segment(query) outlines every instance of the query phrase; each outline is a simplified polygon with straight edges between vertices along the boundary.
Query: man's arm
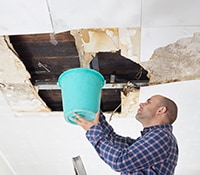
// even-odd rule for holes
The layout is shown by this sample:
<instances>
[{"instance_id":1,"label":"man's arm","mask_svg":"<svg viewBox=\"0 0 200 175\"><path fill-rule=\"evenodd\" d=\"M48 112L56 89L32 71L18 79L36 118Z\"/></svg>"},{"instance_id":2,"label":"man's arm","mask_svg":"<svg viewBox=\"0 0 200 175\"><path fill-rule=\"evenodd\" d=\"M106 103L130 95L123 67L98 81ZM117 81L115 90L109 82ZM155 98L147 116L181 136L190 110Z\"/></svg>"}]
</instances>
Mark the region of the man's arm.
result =
<instances>
[{"instance_id":1,"label":"man's arm","mask_svg":"<svg viewBox=\"0 0 200 175\"><path fill-rule=\"evenodd\" d=\"M112 168L116 171L121 172L136 172L151 166L156 163L160 163L164 161L168 153L169 145L169 139L167 135L161 132L157 131L156 132L144 137L138 138L135 143L131 145L128 147L121 148L121 147L116 146L109 141L104 136L102 129L99 125L96 125L91 127L91 129L87 131L86 135L88 139L94 147L97 152L102 159L103 160Z\"/></svg>"},{"instance_id":2,"label":"man's arm","mask_svg":"<svg viewBox=\"0 0 200 175\"><path fill-rule=\"evenodd\" d=\"M86 120L79 115L77 114L75 114L77 118L73 120L78 124L84 129L87 131L93 126L98 125L100 126L104 136L108 141L118 147L124 148L129 146L135 142L135 140L129 137L124 137L119 135L114 132L114 130L111 125L107 122L105 117L102 112L98 112L96 115L96 118L92 121L90 121Z\"/></svg>"}]
</instances>

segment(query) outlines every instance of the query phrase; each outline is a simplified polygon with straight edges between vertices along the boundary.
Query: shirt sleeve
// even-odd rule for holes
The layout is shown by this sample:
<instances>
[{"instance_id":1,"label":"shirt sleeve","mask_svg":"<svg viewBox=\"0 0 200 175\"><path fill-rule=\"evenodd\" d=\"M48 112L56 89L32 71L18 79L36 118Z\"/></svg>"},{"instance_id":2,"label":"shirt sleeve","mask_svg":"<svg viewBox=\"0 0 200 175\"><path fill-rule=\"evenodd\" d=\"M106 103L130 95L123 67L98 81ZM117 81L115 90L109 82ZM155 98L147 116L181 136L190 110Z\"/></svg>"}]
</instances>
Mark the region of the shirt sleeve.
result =
<instances>
[{"instance_id":1,"label":"shirt sleeve","mask_svg":"<svg viewBox=\"0 0 200 175\"><path fill-rule=\"evenodd\" d=\"M114 130L111 125L110 126L108 122L107 122L105 117L101 111L100 115L100 119L99 120L101 129L103 132L105 138L106 136L106 138L110 143L115 144L115 146L121 147L122 148L130 146L135 140L129 137L124 137L119 135L114 132Z\"/></svg>"},{"instance_id":2,"label":"shirt sleeve","mask_svg":"<svg viewBox=\"0 0 200 175\"><path fill-rule=\"evenodd\" d=\"M139 138L131 145L127 147L120 147L109 141L108 137L105 137L105 135L103 129L100 125L95 125L88 131L87 131L86 135L88 139L94 147L101 158L112 168L116 171L121 172L131 172L138 171L149 166L151 166L156 162L160 162L164 161L167 155L168 149L169 140L167 134L159 131L155 132L149 134Z\"/></svg>"}]
</instances>

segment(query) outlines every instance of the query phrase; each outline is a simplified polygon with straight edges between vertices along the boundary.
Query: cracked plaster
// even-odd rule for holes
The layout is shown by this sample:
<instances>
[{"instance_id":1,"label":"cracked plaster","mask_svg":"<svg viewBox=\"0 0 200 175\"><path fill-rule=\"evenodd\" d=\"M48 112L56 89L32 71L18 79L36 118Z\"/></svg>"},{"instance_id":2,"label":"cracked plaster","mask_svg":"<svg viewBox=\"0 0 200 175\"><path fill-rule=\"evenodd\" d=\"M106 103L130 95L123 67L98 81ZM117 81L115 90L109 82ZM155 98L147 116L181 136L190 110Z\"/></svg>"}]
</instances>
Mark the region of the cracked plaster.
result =
<instances>
[{"instance_id":1,"label":"cracked plaster","mask_svg":"<svg viewBox=\"0 0 200 175\"><path fill-rule=\"evenodd\" d=\"M13 111L18 112L36 112L46 111L44 112L50 111L50 110L39 96L37 90L31 83L29 79L30 79L30 75L22 62L18 57L11 44L8 37L5 37L1 36L0 39L0 89L5 98Z\"/></svg>"},{"instance_id":2,"label":"cracked plaster","mask_svg":"<svg viewBox=\"0 0 200 175\"><path fill-rule=\"evenodd\" d=\"M189 37L180 39L174 43L170 44L165 47L162 47L155 50L150 60L145 62L142 62L141 65L148 71L148 75L150 79L149 83L152 84L168 83L169 82L180 81L189 80L200 79L200 33L196 33L191 37Z\"/></svg>"}]
</instances>

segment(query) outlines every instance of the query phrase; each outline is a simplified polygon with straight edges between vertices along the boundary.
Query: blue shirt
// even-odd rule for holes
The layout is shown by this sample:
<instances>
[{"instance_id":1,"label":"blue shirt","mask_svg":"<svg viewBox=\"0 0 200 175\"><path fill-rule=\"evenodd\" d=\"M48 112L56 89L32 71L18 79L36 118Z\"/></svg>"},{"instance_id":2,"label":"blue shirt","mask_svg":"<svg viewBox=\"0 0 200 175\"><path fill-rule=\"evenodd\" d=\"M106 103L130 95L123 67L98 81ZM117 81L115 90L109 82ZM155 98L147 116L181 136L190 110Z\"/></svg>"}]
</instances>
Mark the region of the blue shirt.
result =
<instances>
[{"instance_id":1,"label":"blue shirt","mask_svg":"<svg viewBox=\"0 0 200 175\"><path fill-rule=\"evenodd\" d=\"M91 143L94 147L101 158L112 168L116 171L121 173L121 175L173 175L177 164L178 156L178 148L176 140L172 132L172 127L170 124L166 124L148 127L143 129L140 137L135 140L129 137L123 137L116 134L111 126L107 122L104 115L101 113L100 115L99 124L93 126L86 132L86 136Z\"/></svg>"}]
</instances>

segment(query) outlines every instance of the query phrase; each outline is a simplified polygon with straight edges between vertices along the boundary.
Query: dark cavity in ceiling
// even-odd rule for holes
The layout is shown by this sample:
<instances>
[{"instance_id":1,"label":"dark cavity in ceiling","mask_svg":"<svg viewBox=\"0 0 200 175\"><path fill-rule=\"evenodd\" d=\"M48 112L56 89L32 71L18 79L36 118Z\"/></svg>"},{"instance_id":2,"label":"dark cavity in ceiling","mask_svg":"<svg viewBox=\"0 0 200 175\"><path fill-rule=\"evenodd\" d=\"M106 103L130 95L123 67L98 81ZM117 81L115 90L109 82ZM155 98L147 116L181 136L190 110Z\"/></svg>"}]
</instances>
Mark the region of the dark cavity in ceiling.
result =
<instances>
[{"instance_id":1,"label":"dark cavity in ceiling","mask_svg":"<svg viewBox=\"0 0 200 175\"><path fill-rule=\"evenodd\" d=\"M22 35L10 36L10 40L19 57L22 61L31 75L31 81L33 85L38 86L45 85L46 88L39 89L39 94L42 99L46 102L47 106L53 110L51 111L63 111L62 104L61 92L59 88L51 88L52 85L56 85L59 75L63 72L69 69L73 68L80 67L78 52L75 45L75 41L72 35L68 32L63 32L65 33L56 34L55 37L57 44L52 44L50 38L50 34ZM143 69L140 65L120 55L120 51L114 53L108 52L101 53L97 53L93 60L91 61L90 66L93 69L95 69L101 73L104 77L107 83L125 83L129 82L138 83L148 83L147 71ZM102 92L101 109L104 111L113 111L121 102L120 91L121 93L122 88L103 88ZM119 113L121 109L119 107L118 111Z\"/></svg>"}]
</instances>

